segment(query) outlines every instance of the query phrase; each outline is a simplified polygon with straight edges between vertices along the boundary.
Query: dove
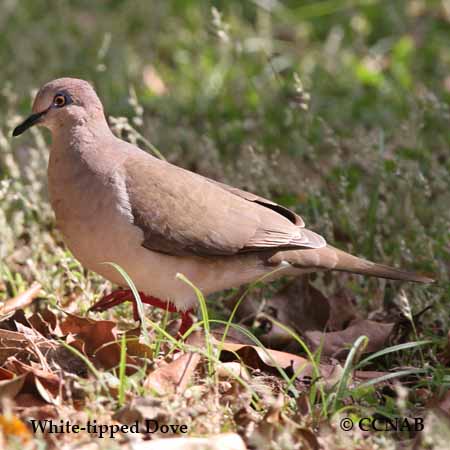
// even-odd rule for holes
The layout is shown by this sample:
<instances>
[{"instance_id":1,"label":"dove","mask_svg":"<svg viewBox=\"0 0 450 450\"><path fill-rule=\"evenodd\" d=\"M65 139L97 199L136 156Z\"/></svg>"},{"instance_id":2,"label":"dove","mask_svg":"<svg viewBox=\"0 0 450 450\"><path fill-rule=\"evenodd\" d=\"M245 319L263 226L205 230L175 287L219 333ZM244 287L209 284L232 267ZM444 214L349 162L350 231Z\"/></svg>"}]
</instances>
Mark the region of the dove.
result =
<instances>
[{"instance_id":1,"label":"dove","mask_svg":"<svg viewBox=\"0 0 450 450\"><path fill-rule=\"evenodd\" d=\"M131 278L139 291L143 303L181 313L180 336L193 324L192 312L199 301L192 287L176 275L181 273L205 295L255 281L263 277L270 279L322 271L340 271L390 279L426 283L434 281L430 277L366 260L329 245L323 237L306 227L304 221L296 212L265 198L216 181L168 163L115 136L108 126L102 103L92 86L86 81L73 78L60 78L45 84L36 95L30 116L13 130L13 137L36 125L49 128L52 138L47 175L50 198L57 224L74 256L87 268L96 272L120 287L97 302L91 309L101 311L134 298L120 273L109 262L119 265Z\"/></svg>"}]
</instances>

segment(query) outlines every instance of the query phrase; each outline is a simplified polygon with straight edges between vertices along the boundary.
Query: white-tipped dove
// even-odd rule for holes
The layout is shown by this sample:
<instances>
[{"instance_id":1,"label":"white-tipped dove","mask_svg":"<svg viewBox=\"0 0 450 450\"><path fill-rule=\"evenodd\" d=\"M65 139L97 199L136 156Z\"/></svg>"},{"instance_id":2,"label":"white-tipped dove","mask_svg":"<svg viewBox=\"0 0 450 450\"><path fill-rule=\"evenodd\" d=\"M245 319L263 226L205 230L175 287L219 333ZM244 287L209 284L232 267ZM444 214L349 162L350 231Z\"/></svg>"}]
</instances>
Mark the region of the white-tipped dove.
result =
<instances>
[{"instance_id":1,"label":"white-tipped dove","mask_svg":"<svg viewBox=\"0 0 450 450\"><path fill-rule=\"evenodd\" d=\"M328 245L323 237L305 228L302 218L292 211L271 201L215 181L167 163L114 136L107 123L101 102L90 84L80 79L62 78L48 83L41 88L34 101L32 115L13 130L14 137L36 124L49 128L53 136L48 169L49 192L56 219L70 249L83 265L119 285L125 283L121 276L108 262L117 263L128 273L141 293L142 300L146 303L182 313L181 335L193 323L189 313L196 305L196 297L190 286L175 277L180 272L206 294L251 282L276 269L275 277L327 270L335 270L385 278L426 283L434 280L429 277L361 259ZM132 298L128 289L121 289L97 302L93 309L103 310Z\"/></svg>"}]
</instances>

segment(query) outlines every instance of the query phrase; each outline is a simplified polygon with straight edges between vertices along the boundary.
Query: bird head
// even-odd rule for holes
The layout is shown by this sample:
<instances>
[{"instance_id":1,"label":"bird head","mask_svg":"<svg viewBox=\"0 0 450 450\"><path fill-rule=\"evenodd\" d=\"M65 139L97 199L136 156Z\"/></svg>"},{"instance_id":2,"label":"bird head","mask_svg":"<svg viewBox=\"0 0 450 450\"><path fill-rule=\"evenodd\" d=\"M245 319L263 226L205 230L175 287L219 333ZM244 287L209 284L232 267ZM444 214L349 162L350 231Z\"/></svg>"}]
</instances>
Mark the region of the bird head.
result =
<instances>
[{"instance_id":1,"label":"bird head","mask_svg":"<svg viewBox=\"0 0 450 450\"><path fill-rule=\"evenodd\" d=\"M64 127L78 125L88 122L94 122L99 119L104 121L104 114L101 102L92 86L84 80L71 78L61 78L52 81L44 85L38 92L34 100L32 110L32 114L24 121L14 129L13 136L18 136L34 125L41 125L48 128L53 131Z\"/></svg>"}]
</instances>

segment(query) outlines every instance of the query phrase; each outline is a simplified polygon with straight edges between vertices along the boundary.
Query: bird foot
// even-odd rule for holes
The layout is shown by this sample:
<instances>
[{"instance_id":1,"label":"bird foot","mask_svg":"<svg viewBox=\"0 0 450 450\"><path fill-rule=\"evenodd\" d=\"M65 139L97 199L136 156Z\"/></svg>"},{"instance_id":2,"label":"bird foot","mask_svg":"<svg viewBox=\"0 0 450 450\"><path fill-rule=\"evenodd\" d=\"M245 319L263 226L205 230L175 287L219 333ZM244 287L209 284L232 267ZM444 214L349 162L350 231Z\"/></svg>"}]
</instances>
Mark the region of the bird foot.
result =
<instances>
[{"instance_id":1,"label":"bird foot","mask_svg":"<svg viewBox=\"0 0 450 450\"><path fill-rule=\"evenodd\" d=\"M105 296L88 309L89 311L100 312L104 311L120 304L126 301L132 301L133 307L133 316L136 321L140 319L135 298L131 290L129 289L119 289ZM148 295L141 292L139 293L142 303L148 304L158 308L163 309L169 312L178 312L177 308L173 304ZM191 308L190 310L181 312L181 324L178 333L178 337L181 338L188 329L192 326L193 322L191 315L193 311Z\"/></svg>"}]
</instances>

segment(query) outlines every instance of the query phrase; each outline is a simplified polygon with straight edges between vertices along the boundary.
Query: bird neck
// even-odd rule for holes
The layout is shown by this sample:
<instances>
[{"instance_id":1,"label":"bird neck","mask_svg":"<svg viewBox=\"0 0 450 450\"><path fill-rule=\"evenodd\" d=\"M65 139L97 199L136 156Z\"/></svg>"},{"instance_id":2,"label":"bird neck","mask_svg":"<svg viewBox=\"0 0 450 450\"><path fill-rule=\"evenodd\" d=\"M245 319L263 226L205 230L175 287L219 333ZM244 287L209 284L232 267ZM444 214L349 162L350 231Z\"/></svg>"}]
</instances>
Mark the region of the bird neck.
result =
<instances>
[{"instance_id":1,"label":"bird neck","mask_svg":"<svg viewBox=\"0 0 450 450\"><path fill-rule=\"evenodd\" d=\"M80 121L64 128L56 129L52 129L52 142L49 163L49 176L56 177L65 176L71 174L78 177L82 171L97 173L101 173L105 175L114 173L118 164L126 157L126 152L122 152L115 144L117 139L111 131L105 119L86 122Z\"/></svg>"},{"instance_id":2,"label":"bird neck","mask_svg":"<svg viewBox=\"0 0 450 450\"><path fill-rule=\"evenodd\" d=\"M104 116L98 117L93 120L83 117L76 120L64 122L61 126L55 126L51 128L52 136L52 153L67 152L80 155L95 148L95 143L101 141L109 140L113 135L108 125Z\"/></svg>"}]
</instances>

